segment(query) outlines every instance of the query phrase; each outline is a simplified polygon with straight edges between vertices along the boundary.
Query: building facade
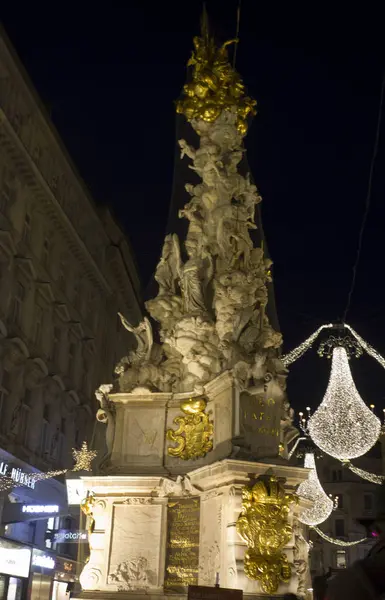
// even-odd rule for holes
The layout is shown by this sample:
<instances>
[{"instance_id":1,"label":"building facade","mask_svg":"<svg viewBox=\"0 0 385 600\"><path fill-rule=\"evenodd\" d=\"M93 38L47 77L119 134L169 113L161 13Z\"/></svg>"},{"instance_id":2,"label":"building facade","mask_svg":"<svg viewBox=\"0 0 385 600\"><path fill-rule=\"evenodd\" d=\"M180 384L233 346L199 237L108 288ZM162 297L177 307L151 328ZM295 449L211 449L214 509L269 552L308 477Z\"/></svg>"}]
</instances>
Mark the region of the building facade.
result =
<instances>
[{"instance_id":1,"label":"building facade","mask_svg":"<svg viewBox=\"0 0 385 600\"><path fill-rule=\"evenodd\" d=\"M117 316L119 310L134 324L141 319L139 281L126 238L107 211L97 210L4 32L0 31L0 454L0 462L28 473L72 466L71 450L86 440L98 450L100 460L105 450L95 422L96 402L94 391L102 383L109 381L116 361L127 353L128 337ZM64 525L53 518L3 524L1 535L42 548L52 549L52 531ZM20 502L46 503L56 497L56 503L65 506L65 482L37 483L33 491L22 485L1 499L1 504Z\"/></svg>"},{"instance_id":2,"label":"building facade","mask_svg":"<svg viewBox=\"0 0 385 600\"><path fill-rule=\"evenodd\" d=\"M357 476L334 459L325 455L316 462L318 476L325 492L337 498L336 502L337 506L325 523L319 526L327 535L345 542L355 541L366 537L366 528L359 521L368 521L374 518L376 513L376 494L378 486ZM365 557L374 542L370 541L350 546L341 546L327 542L313 532L312 535L313 547L311 555L312 576L322 574L330 569L333 571L350 566L356 561ZM381 446L379 442L366 456L354 460L355 465L372 473L381 474L382 469Z\"/></svg>"}]
</instances>

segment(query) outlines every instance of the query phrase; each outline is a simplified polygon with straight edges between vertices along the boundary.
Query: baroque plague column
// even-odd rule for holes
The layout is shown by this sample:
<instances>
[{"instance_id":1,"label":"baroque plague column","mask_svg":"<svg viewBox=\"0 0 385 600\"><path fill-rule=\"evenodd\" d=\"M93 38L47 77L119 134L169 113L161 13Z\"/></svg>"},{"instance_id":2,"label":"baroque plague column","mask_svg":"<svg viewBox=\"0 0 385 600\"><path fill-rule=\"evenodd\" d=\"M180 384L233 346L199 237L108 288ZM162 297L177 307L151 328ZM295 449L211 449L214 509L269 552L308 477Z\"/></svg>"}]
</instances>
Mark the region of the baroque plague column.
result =
<instances>
[{"instance_id":1,"label":"baroque plague column","mask_svg":"<svg viewBox=\"0 0 385 600\"><path fill-rule=\"evenodd\" d=\"M146 303L147 311L158 324L160 344L153 341L152 326L147 318L135 328L121 315L122 325L136 337L137 347L117 364L114 384L101 386L96 395L101 405L96 418L106 424L107 451L99 476L83 478L90 497L83 507L90 521L90 557L81 576L82 598L128 597L135 598L145 594L186 594L188 584L214 585L219 580L221 587L238 588L255 597L293 592L305 597L309 585L306 535L296 517L305 505L295 494L296 486L307 477L307 471L287 464L287 446L297 434L285 392L286 371L279 358L281 334L272 328L267 311L271 261L265 256L263 244L254 248L249 232L256 229L254 208L262 200L248 173L241 174L247 121L255 112L255 101L247 96L241 79L228 60L227 47L236 40L217 47L209 34L205 16L201 36L194 39L194 51L189 61L190 77L176 106L199 141L195 148L183 139L179 140L181 160L189 163L193 182L198 175L201 183L184 182L190 199L178 215L188 221L188 232L182 243L176 234L167 235L155 276L159 286L158 295Z\"/></svg>"}]
</instances>

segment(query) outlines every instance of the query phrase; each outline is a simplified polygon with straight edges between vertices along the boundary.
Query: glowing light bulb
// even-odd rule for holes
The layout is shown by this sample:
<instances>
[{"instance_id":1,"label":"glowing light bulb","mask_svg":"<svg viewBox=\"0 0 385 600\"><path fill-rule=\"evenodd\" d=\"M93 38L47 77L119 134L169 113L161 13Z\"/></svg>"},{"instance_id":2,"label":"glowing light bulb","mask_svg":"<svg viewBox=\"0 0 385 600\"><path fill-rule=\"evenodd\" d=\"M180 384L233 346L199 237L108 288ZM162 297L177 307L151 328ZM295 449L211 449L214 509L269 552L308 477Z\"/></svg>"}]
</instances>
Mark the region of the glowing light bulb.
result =
<instances>
[{"instance_id":1,"label":"glowing light bulb","mask_svg":"<svg viewBox=\"0 0 385 600\"><path fill-rule=\"evenodd\" d=\"M304 467L310 469L308 479L300 484L296 493L301 497L312 501L313 503L312 507L306 509L297 517L301 522L307 525L314 526L323 522L328 518L332 511L334 506L334 502L324 491L319 481L316 469L315 458L313 452L307 452L305 455Z\"/></svg>"},{"instance_id":2,"label":"glowing light bulb","mask_svg":"<svg viewBox=\"0 0 385 600\"><path fill-rule=\"evenodd\" d=\"M331 371L329 382L323 401L307 423L310 435L319 448L335 458L343 460L359 457L366 453L377 441L381 430L381 422L362 400L356 388L351 374L346 351L344 347L335 347L333 351Z\"/></svg>"}]
</instances>

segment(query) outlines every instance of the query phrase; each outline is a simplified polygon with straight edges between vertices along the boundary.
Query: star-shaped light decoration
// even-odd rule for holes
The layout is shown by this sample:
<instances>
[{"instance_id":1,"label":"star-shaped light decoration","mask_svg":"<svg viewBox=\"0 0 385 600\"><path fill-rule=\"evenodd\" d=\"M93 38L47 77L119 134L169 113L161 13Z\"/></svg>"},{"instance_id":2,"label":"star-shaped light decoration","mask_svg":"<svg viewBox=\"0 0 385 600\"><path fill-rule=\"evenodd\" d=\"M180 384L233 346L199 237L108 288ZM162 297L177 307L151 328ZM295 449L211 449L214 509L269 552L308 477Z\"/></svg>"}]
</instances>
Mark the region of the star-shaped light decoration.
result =
<instances>
[{"instance_id":1,"label":"star-shaped light decoration","mask_svg":"<svg viewBox=\"0 0 385 600\"><path fill-rule=\"evenodd\" d=\"M97 451L88 450L88 446L86 441L84 441L80 450L73 449L73 455L75 462L75 464L72 471L91 471L92 469L91 464L93 460L97 455Z\"/></svg>"}]
</instances>

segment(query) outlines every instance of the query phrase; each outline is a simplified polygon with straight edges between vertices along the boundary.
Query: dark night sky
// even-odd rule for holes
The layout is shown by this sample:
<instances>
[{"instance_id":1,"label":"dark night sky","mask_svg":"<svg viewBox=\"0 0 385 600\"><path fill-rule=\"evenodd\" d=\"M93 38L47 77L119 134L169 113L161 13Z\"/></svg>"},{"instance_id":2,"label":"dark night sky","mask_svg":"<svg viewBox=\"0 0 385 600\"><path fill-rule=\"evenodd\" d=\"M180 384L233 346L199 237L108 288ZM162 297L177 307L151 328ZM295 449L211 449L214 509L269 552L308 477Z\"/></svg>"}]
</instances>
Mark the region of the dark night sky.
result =
<instances>
[{"instance_id":1,"label":"dark night sky","mask_svg":"<svg viewBox=\"0 0 385 600\"><path fill-rule=\"evenodd\" d=\"M382 75L385 65L385 39L381 14L370 10L370 2L355 13L351 4L330 7L309 3L305 9L294 3L267 3L243 0L237 65L251 94L257 99L259 112L246 139L250 166L263 198L262 217L272 259L278 312L287 350L305 339L319 324L340 318L345 306L356 252L358 232L363 213L377 117ZM193 35L199 31L200 1L185 0L177 2L130 2L125 9L117 4L65 3L49 15L43 6L7 2L2 8L2 23L43 100L52 112L52 119L98 204L108 203L129 234L145 288L157 263L166 224L171 194L175 140L174 99L178 97L185 78L185 64L191 52ZM348 322L385 355L384 275L385 169L385 125L384 121L374 176L372 200ZM290 401L297 407L318 404L326 386L329 363L318 358L314 350L292 367L289 382ZM385 372L371 359L363 358L352 364L357 385L365 400L385 407ZM237 0L207 1L207 8L221 41L234 36Z\"/></svg>"}]
</instances>

